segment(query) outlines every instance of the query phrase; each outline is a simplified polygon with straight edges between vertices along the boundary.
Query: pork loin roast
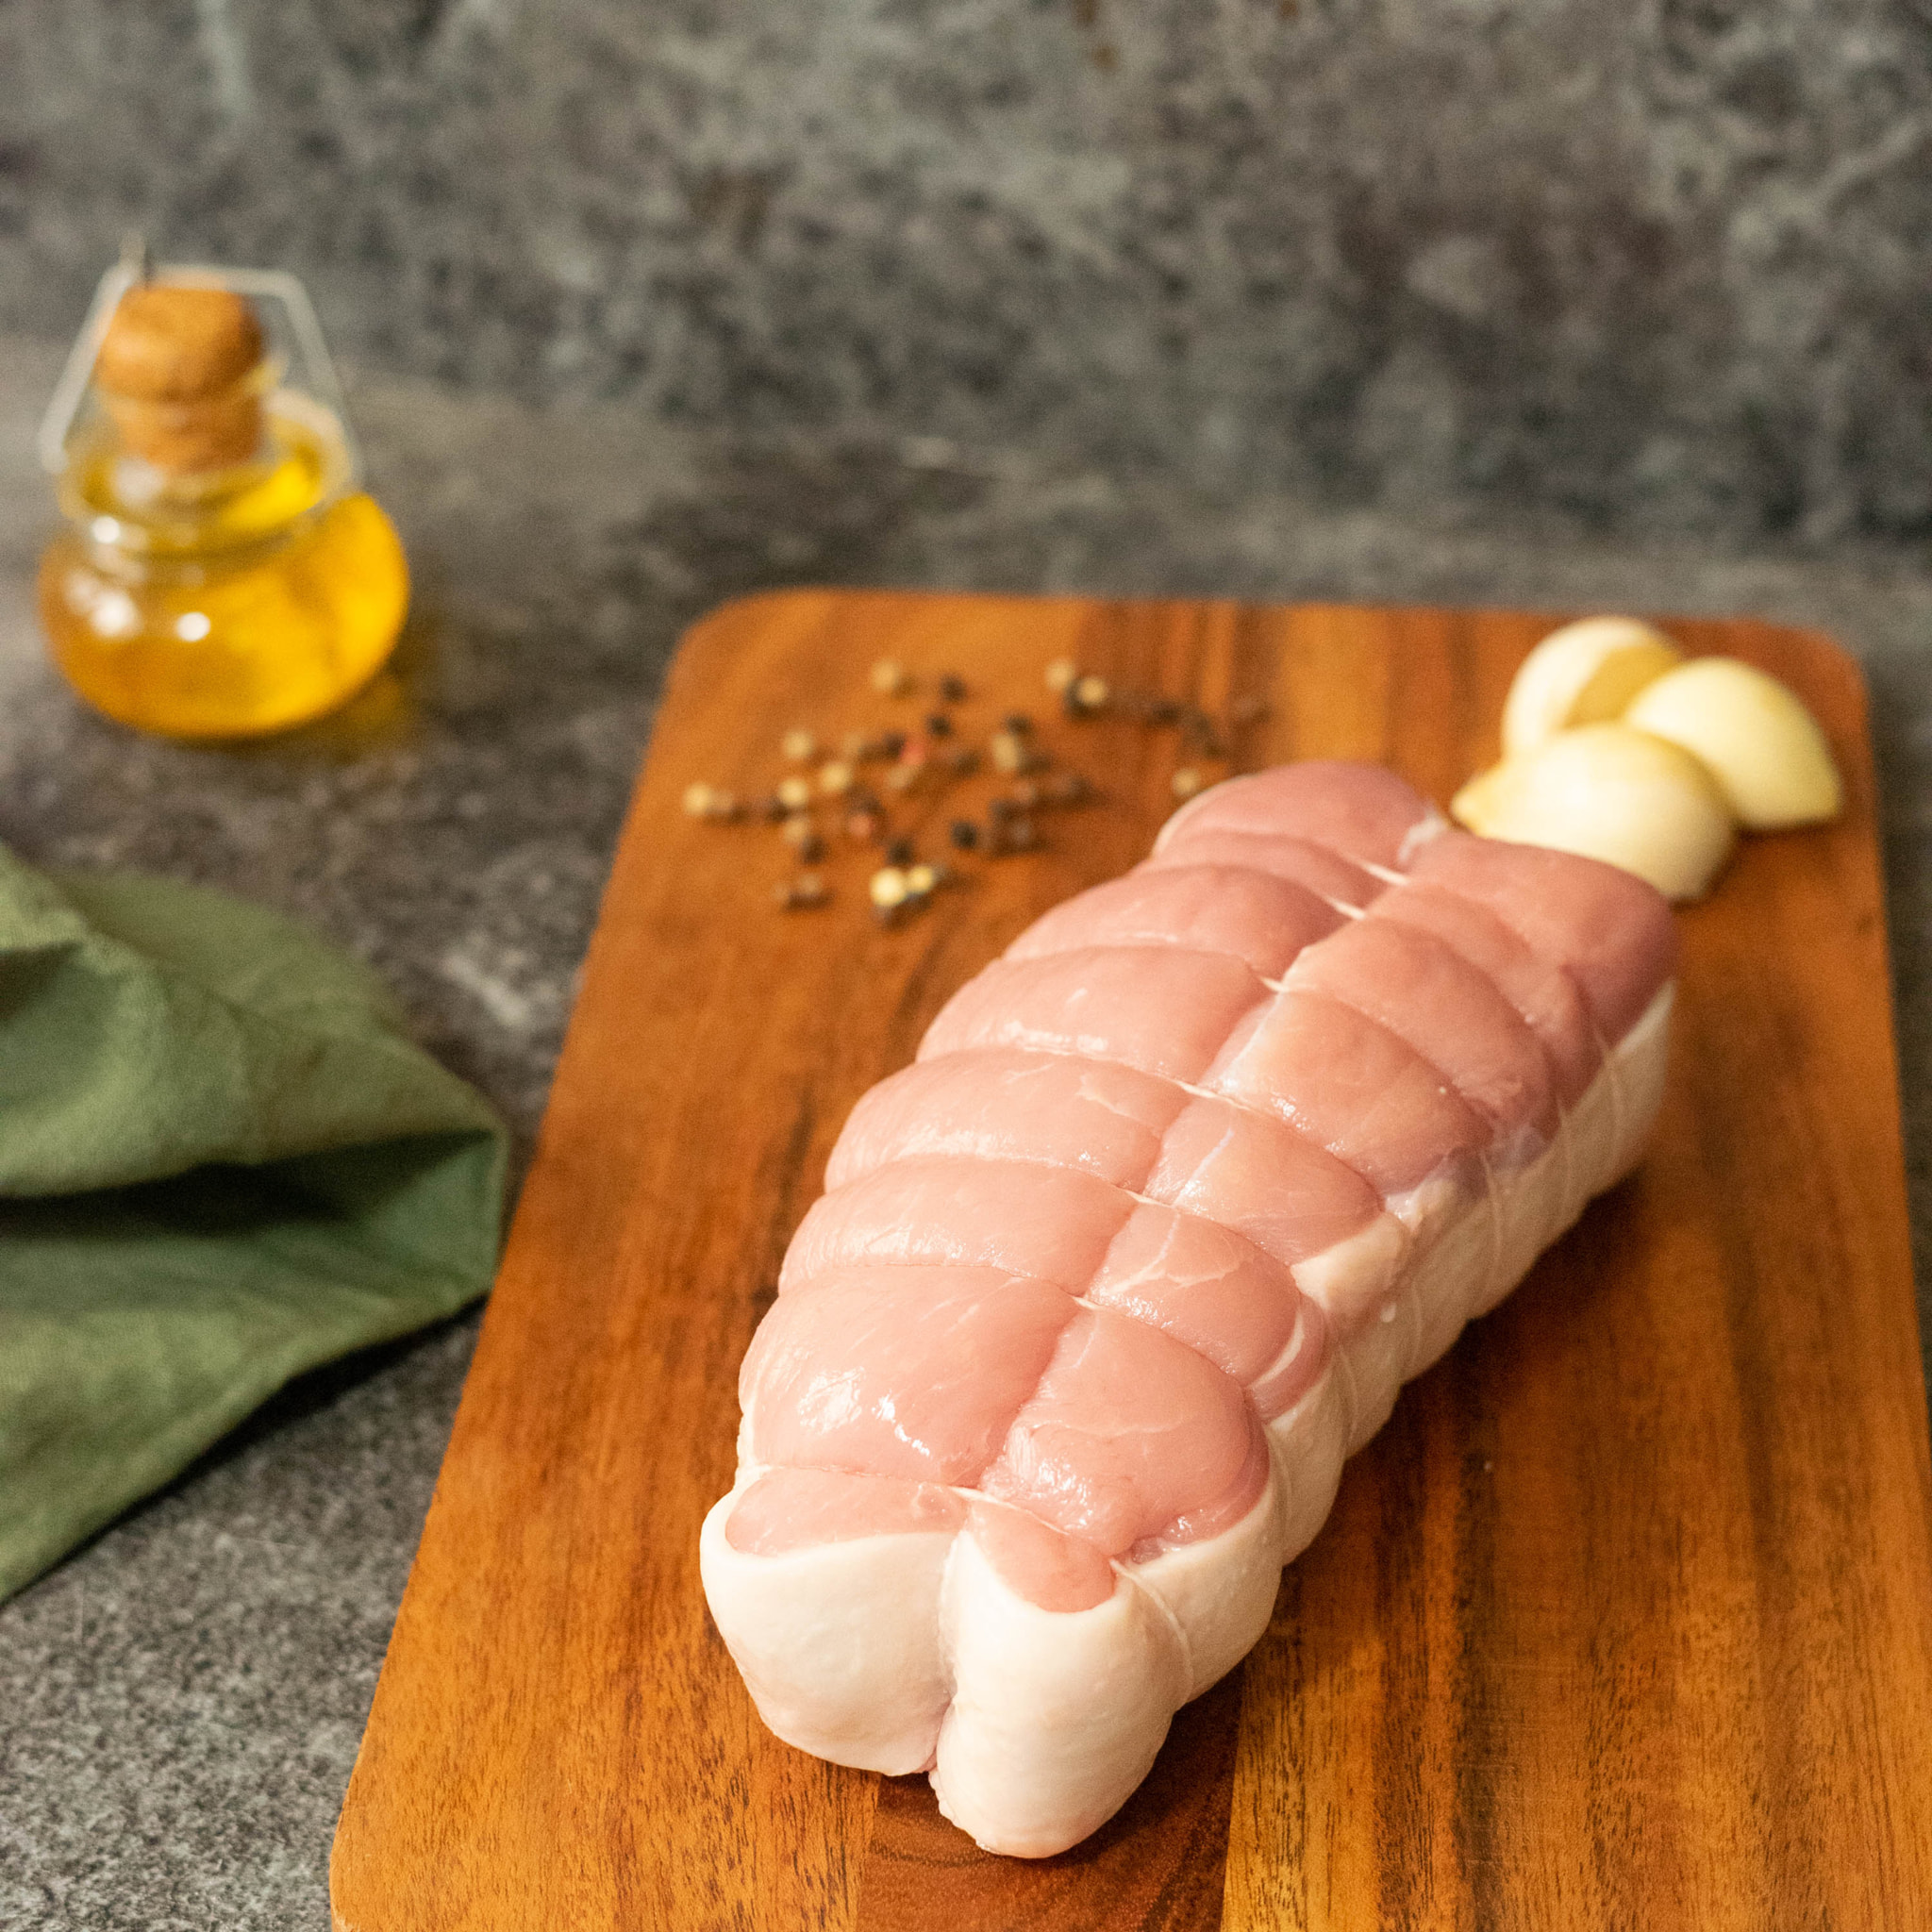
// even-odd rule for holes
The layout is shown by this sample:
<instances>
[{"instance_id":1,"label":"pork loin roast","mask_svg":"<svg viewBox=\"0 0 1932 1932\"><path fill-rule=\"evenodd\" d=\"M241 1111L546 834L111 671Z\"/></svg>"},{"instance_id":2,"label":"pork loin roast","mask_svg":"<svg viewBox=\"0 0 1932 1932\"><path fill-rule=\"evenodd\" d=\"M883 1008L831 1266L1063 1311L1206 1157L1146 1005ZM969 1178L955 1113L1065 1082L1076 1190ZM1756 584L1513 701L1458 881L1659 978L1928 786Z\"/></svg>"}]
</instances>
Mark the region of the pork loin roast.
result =
<instances>
[{"instance_id":1,"label":"pork loin roast","mask_svg":"<svg viewBox=\"0 0 1932 1932\"><path fill-rule=\"evenodd\" d=\"M942 1008L912 1065L877 1085L853 1110L742 1368L739 1477L703 1527L702 1576L716 1623L772 1730L818 1756L891 1774L929 1772L943 1812L991 1851L1032 1857L1061 1851L1104 1823L1147 1773L1175 1709L1230 1670L1264 1630L1283 1564L1311 1541L1330 1507L1343 1459L1385 1421L1402 1382L1433 1362L1638 1156L1661 1093L1675 941L1667 906L1641 880L1591 860L1457 834L1400 779L1370 766L1303 762L1226 782L1177 811L1141 867L1050 910Z\"/></svg>"}]
</instances>

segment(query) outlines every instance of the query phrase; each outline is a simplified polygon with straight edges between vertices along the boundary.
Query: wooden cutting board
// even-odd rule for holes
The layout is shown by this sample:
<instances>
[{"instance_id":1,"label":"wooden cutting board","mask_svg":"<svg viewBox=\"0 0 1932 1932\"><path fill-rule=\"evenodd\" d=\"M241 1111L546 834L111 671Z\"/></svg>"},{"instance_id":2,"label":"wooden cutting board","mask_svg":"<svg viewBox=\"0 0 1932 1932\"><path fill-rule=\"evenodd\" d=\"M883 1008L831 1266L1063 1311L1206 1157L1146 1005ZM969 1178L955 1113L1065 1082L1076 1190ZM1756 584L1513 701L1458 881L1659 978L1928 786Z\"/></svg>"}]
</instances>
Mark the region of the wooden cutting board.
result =
<instances>
[{"instance_id":1,"label":"wooden cutting board","mask_svg":"<svg viewBox=\"0 0 1932 1932\"><path fill-rule=\"evenodd\" d=\"M1849 809L1833 829L1749 841L1711 902L1682 916L1685 953L1669 1099L1648 1160L1400 1403L1385 1432L1349 1466L1330 1524L1285 1576L1273 1625L1241 1672L1182 1715L1151 1780L1113 1825L1059 1860L989 1859L938 1819L925 1786L824 1766L765 1734L706 1617L695 1560L701 1513L731 1481L737 1366L846 1110L870 1083L905 1062L939 1004L1044 907L1137 860L1172 804L1174 734L1117 718L1076 724L1052 717L1041 667L1067 655L1125 690L1268 708L1231 740L1241 767L1314 754L1387 761L1440 801L1492 752L1505 686L1548 614L798 591L731 605L693 629L677 659L615 865L552 1102L377 1691L333 1852L333 1908L344 1932L591 1932L603 1927L972 1928L1607 1928L1925 1927L1932 1919L1932 1488L1908 1253L1872 774L1859 676L1824 639L1746 622L1674 624L1689 647L1739 654L1794 684L1825 723L1849 785ZM969 681L960 728L981 737L1011 708L1039 713L1050 745L1105 787L1103 805L1040 816L1043 850L987 863L898 930L868 917L858 855L836 859L832 906L781 914L770 893L788 870L773 829L695 823L679 807L691 781L769 791L784 728L879 728L925 709L873 692L867 672L882 657Z\"/></svg>"}]
</instances>

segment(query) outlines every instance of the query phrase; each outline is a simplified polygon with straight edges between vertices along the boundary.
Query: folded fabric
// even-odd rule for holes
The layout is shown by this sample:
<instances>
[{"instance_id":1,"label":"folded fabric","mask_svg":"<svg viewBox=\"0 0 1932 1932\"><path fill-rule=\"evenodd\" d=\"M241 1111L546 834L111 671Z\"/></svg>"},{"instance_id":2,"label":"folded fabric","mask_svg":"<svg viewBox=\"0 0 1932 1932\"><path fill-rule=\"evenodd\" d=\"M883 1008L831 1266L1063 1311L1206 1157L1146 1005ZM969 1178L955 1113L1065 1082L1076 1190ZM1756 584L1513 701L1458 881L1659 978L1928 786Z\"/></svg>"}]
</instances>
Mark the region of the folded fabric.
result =
<instances>
[{"instance_id":1,"label":"folded fabric","mask_svg":"<svg viewBox=\"0 0 1932 1932\"><path fill-rule=\"evenodd\" d=\"M36 873L0 847L0 1598L18 1589L132 1503L169 1479L296 1373L450 1314L489 1288L500 1234L508 1142L501 1124L481 1097L414 1045L376 976L276 915L204 890L144 877Z\"/></svg>"}]
</instances>

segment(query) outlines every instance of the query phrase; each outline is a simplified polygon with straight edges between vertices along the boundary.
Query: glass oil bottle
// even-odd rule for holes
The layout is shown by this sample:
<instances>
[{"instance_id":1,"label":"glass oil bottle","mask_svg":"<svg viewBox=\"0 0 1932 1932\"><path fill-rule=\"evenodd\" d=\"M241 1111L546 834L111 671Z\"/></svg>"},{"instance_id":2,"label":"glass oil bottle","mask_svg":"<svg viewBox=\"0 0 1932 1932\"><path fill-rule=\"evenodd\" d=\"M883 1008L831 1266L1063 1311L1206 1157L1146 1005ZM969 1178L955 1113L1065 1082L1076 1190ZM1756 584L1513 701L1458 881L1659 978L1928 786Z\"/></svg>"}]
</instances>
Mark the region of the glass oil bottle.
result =
<instances>
[{"instance_id":1,"label":"glass oil bottle","mask_svg":"<svg viewBox=\"0 0 1932 1932\"><path fill-rule=\"evenodd\" d=\"M41 446L69 527L45 551L39 577L39 611L57 664L77 691L106 715L139 729L184 739L237 739L282 730L331 712L368 682L391 653L408 606L408 579L403 549L385 513L359 486L359 460L311 308L294 277L257 271L180 269L151 275L139 258L108 273L47 414ZM308 385L290 380L290 358L270 342L252 295L277 299Z\"/></svg>"}]
</instances>

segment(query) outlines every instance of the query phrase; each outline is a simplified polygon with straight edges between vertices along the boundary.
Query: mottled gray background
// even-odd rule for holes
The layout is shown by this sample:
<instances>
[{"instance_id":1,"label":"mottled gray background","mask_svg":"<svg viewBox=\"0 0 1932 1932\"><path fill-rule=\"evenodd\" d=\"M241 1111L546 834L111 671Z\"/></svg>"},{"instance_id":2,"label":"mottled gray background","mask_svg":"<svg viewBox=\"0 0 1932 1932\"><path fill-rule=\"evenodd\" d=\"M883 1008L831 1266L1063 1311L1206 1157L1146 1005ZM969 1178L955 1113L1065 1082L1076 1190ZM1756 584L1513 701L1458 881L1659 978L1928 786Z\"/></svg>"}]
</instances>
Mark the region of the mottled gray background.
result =
<instances>
[{"instance_id":1,"label":"mottled gray background","mask_svg":"<svg viewBox=\"0 0 1932 1932\"><path fill-rule=\"evenodd\" d=\"M893 433L996 434L1222 484L1315 489L1334 503L1557 507L1604 528L1918 539L1932 523L1932 375L1924 317L1932 155L1932 3L1918 0L9 0L0 10L0 328L62 332L128 223L143 224L167 252L292 265L309 276L343 348L365 364L545 397L627 398L677 420L746 430L874 424Z\"/></svg>"},{"instance_id":2,"label":"mottled gray background","mask_svg":"<svg viewBox=\"0 0 1932 1932\"><path fill-rule=\"evenodd\" d=\"M0 840L47 862L133 866L224 887L291 911L381 968L425 1041L504 1107L526 1153L541 1110L624 802L679 629L724 596L790 581L1751 612L1835 630L1873 680L1913 1219L1923 1282L1932 1257L1932 0L0 0ZM322 1932L328 1840L475 1332L475 1316L300 1382L213 1456L0 1610L0 1927L6 1932ZM348 358L374 482L409 545L416 594L390 713L226 752L136 739L83 708L45 666L32 616L32 570L51 517L29 436L89 291L132 223L163 252L297 267Z\"/></svg>"}]
</instances>

